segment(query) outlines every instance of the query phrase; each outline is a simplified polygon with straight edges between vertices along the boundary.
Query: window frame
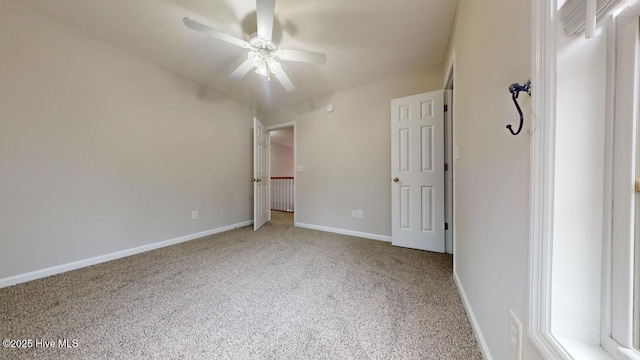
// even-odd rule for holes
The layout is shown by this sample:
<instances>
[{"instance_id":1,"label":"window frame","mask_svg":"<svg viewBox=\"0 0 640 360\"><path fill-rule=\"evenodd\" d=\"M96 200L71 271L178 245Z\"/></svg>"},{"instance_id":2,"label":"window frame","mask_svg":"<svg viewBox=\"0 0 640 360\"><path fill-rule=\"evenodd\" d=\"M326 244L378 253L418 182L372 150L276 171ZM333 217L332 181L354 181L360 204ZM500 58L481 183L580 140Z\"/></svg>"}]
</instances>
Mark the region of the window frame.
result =
<instances>
[{"instance_id":1,"label":"window frame","mask_svg":"<svg viewBox=\"0 0 640 360\"><path fill-rule=\"evenodd\" d=\"M634 315L638 310L634 297L635 290L634 279L637 268L634 258L637 251L634 225L635 200L636 196L633 191L633 182L636 174L637 130L640 82L639 72L640 34L640 0L624 9L610 20L610 26L614 30L608 51L612 70L609 101L611 107L610 114L613 120L609 136L611 140L611 153L610 180L607 184L608 203L612 204L609 215L605 220L611 231L605 234L605 262L603 271L607 276L603 286L603 301L606 305L603 315L601 343L607 352L620 359L640 359L640 352L633 348L637 334L638 319ZM629 73L632 73L632 82L623 81L628 78Z\"/></svg>"},{"instance_id":2,"label":"window frame","mask_svg":"<svg viewBox=\"0 0 640 360\"><path fill-rule=\"evenodd\" d=\"M531 97L531 118L533 122L530 155L531 168L530 211L530 249L528 334L533 344L546 359L568 359L568 354L551 334L551 284L553 206L555 143L556 73L556 24L557 8L555 0L531 1L532 11L532 33L531 66L533 90Z\"/></svg>"}]
</instances>

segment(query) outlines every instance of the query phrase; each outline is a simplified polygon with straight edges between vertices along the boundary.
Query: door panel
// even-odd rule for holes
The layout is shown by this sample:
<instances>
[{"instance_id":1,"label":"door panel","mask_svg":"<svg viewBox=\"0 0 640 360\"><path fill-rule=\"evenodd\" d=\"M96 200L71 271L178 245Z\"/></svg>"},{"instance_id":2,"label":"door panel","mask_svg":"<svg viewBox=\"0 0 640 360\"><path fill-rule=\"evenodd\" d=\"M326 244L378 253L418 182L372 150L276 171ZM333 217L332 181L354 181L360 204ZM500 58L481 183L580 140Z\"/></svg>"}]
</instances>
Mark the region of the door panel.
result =
<instances>
[{"instance_id":1,"label":"door panel","mask_svg":"<svg viewBox=\"0 0 640 360\"><path fill-rule=\"evenodd\" d=\"M254 185L254 230L258 230L263 225L270 219L270 198L269 163L268 157L270 144L270 138L268 132L263 125L254 117L254 176L252 180Z\"/></svg>"},{"instance_id":2,"label":"door panel","mask_svg":"<svg viewBox=\"0 0 640 360\"><path fill-rule=\"evenodd\" d=\"M421 129L421 164L422 164L421 168L422 172L433 172L433 126L422 126Z\"/></svg>"},{"instance_id":3,"label":"door panel","mask_svg":"<svg viewBox=\"0 0 640 360\"><path fill-rule=\"evenodd\" d=\"M401 129L399 133L400 137L399 152L400 150L399 170L401 173L405 173L410 172L411 156L411 129Z\"/></svg>"},{"instance_id":4,"label":"door panel","mask_svg":"<svg viewBox=\"0 0 640 360\"><path fill-rule=\"evenodd\" d=\"M432 186L422 186L422 204L421 212L422 216L422 231L425 232L425 231L432 232L433 230L433 207L434 203L433 188Z\"/></svg>"},{"instance_id":5,"label":"door panel","mask_svg":"<svg viewBox=\"0 0 640 360\"><path fill-rule=\"evenodd\" d=\"M399 206L400 226L401 230L411 230L411 187L405 186L400 186L400 202Z\"/></svg>"},{"instance_id":6,"label":"door panel","mask_svg":"<svg viewBox=\"0 0 640 360\"><path fill-rule=\"evenodd\" d=\"M445 252L444 231L444 99L443 91L437 91L398 99L391 100L392 166L392 241L394 245L438 252Z\"/></svg>"},{"instance_id":7,"label":"door panel","mask_svg":"<svg viewBox=\"0 0 640 360\"><path fill-rule=\"evenodd\" d=\"M434 116L433 115L434 109L433 111L434 102L431 100L427 100L429 101L424 101L420 103L421 105L421 118L430 117Z\"/></svg>"}]
</instances>

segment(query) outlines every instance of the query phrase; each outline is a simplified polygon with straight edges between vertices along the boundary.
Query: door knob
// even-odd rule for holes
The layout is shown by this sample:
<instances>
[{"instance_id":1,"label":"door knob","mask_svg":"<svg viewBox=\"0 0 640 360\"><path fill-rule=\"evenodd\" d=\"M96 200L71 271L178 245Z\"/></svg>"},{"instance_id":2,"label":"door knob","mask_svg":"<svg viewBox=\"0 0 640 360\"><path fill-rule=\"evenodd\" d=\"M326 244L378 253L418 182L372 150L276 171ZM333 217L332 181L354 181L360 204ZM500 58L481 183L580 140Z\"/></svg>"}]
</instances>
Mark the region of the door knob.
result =
<instances>
[{"instance_id":1,"label":"door knob","mask_svg":"<svg viewBox=\"0 0 640 360\"><path fill-rule=\"evenodd\" d=\"M635 192L640 192L640 178L636 177L635 180Z\"/></svg>"},{"instance_id":2,"label":"door knob","mask_svg":"<svg viewBox=\"0 0 640 360\"><path fill-rule=\"evenodd\" d=\"M256 182L257 180L257 182L261 182L261 178L257 178Z\"/></svg>"},{"instance_id":3,"label":"door knob","mask_svg":"<svg viewBox=\"0 0 640 360\"><path fill-rule=\"evenodd\" d=\"M399 178L395 177L393 179L394 182L398 182L399 180Z\"/></svg>"}]
</instances>

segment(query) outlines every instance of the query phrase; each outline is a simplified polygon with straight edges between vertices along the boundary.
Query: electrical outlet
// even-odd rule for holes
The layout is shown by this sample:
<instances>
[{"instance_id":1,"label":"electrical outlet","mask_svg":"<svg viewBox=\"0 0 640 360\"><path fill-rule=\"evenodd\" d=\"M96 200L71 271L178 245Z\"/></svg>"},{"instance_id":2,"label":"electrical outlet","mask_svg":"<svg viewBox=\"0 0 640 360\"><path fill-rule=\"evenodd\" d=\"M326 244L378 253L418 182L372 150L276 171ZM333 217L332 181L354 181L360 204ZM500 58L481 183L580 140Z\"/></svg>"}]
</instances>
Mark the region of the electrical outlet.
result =
<instances>
[{"instance_id":1,"label":"electrical outlet","mask_svg":"<svg viewBox=\"0 0 640 360\"><path fill-rule=\"evenodd\" d=\"M522 334L523 328L521 323L515 313L511 309L509 312L509 344L516 357L517 360L522 360Z\"/></svg>"},{"instance_id":2,"label":"electrical outlet","mask_svg":"<svg viewBox=\"0 0 640 360\"><path fill-rule=\"evenodd\" d=\"M357 218L362 219L363 217L363 210L357 210Z\"/></svg>"},{"instance_id":3,"label":"electrical outlet","mask_svg":"<svg viewBox=\"0 0 640 360\"><path fill-rule=\"evenodd\" d=\"M351 216L354 218L358 217L357 216L357 214L356 210L352 210L351 212Z\"/></svg>"},{"instance_id":4,"label":"electrical outlet","mask_svg":"<svg viewBox=\"0 0 640 360\"><path fill-rule=\"evenodd\" d=\"M192 211L192 215L191 216L192 220L197 220L199 218L199 214L197 210L196 211Z\"/></svg>"}]
</instances>

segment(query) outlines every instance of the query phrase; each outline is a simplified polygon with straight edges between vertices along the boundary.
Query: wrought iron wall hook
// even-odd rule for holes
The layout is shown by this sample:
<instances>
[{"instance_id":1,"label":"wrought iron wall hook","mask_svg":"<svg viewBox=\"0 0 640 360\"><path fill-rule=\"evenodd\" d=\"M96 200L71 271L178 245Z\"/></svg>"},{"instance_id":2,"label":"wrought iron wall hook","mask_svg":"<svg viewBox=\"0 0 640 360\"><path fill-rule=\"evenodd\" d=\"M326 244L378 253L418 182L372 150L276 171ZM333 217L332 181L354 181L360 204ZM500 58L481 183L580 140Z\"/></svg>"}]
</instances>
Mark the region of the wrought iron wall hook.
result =
<instances>
[{"instance_id":1,"label":"wrought iron wall hook","mask_svg":"<svg viewBox=\"0 0 640 360\"><path fill-rule=\"evenodd\" d=\"M511 125L507 125L506 128L510 131L512 135L517 135L521 132L523 125L523 114L517 100L520 92L526 92L531 96L531 82L529 79L525 84L521 85L518 83L514 83L509 86L509 91L512 95L513 101L519 114L520 120L518 130L514 132Z\"/></svg>"}]
</instances>

